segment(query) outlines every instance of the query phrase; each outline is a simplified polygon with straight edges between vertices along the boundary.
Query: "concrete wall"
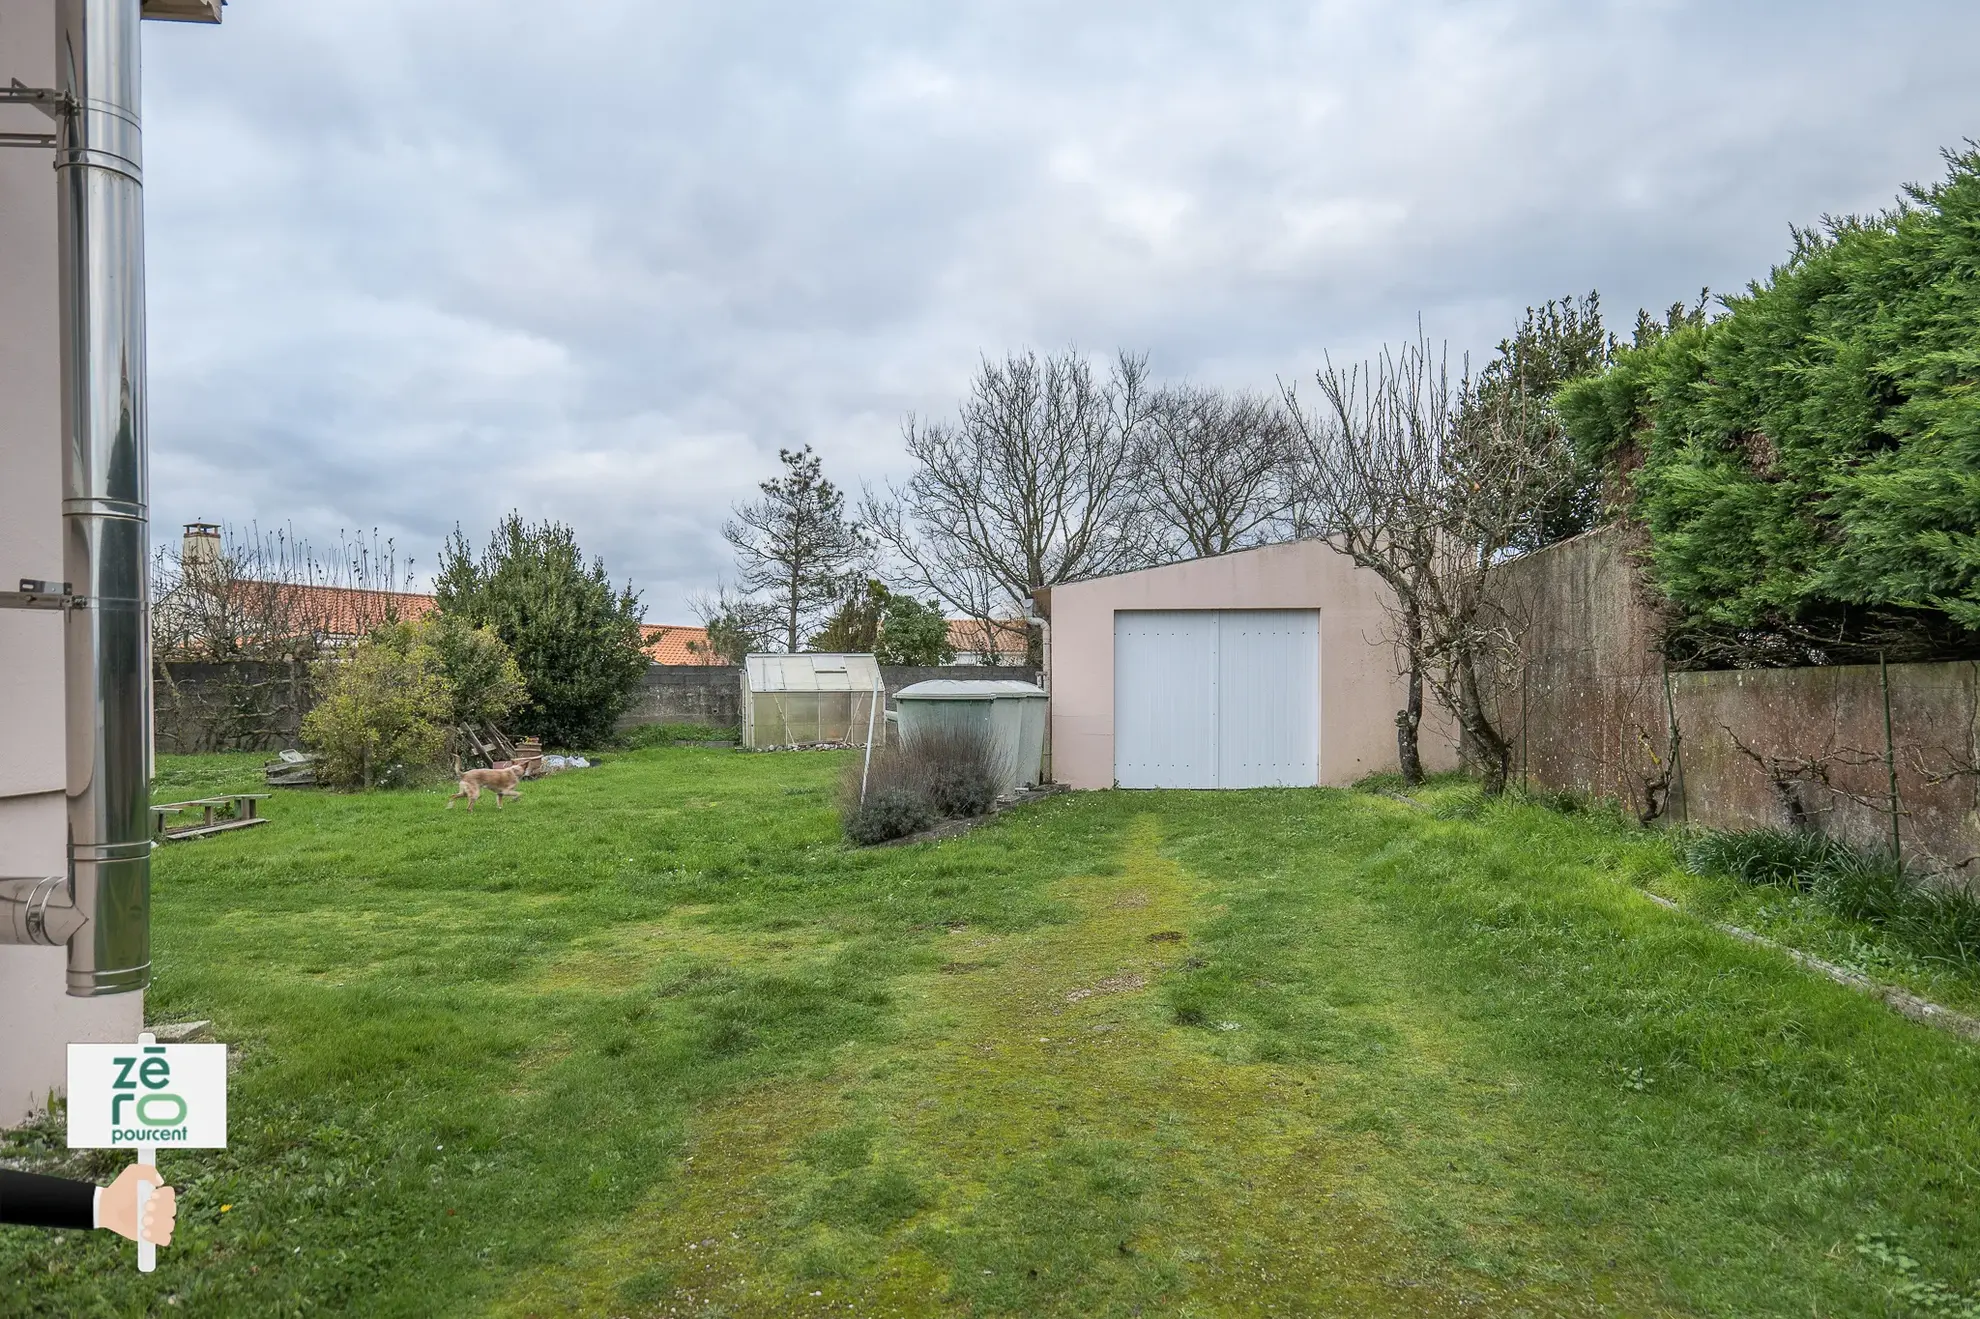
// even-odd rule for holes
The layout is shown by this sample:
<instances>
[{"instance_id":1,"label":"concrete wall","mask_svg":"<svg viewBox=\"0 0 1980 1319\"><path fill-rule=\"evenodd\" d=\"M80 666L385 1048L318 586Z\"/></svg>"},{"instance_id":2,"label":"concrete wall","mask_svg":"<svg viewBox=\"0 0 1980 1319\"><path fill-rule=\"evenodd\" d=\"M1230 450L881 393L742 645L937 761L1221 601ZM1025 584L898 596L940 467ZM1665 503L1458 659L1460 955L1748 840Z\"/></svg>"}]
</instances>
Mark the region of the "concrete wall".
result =
<instances>
[{"instance_id":1,"label":"concrete wall","mask_svg":"<svg viewBox=\"0 0 1980 1319\"><path fill-rule=\"evenodd\" d=\"M1715 828L1791 824L1797 814L1823 833L1867 846L1888 846L1892 821L1883 700L1888 682L1892 758L1897 772L1897 836L1907 858L1927 870L1973 879L1980 853L1980 663L1892 664L1882 675L1876 665L1683 673L1672 676L1673 698L1683 744L1676 814Z\"/></svg>"},{"instance_id":2,"label":"concrete wall","mask_svg":"<svg viewBox=\"0 0 1980 1319\"><path fill-rule=\"evenodd\" d=\"M241 660L236 662L171 662L154 666L154 734L158 753L185 754L224 751L271 751L298 746L301 720L313 703L308 665Z\"/></svg>"},{"instance_id":3,"label":"concrete wall","mask_svg":"<svg viewBox=\"0 0 1980 1319\"><path fill-rule=\"evenodd\" d=\"M685 723L739 729L741 722L741 669L735 666L655 665L648 668L638 700L619 721L621 727L649 724ZM951 666L936 667L882 666L882 677L889 700L902 688L924 680L993 678L1037 682L1037 670L1020 666Z\"/></svg>"},{"instance_id":4,"label":"concrete wall","mask_svg":"<svg viewBox=\"0 0 1980 1319\"><path fill-rule=\"evenodd\" d=\"M698 724L727 728L741 726L740 686L742 670L738 666L652 665L647 669L638 699L619 720L620 728L648 724Z\"/></svg>"},{"instance_id":5,"label":"concrete wall","mask_svg":"<svg viewBox=\"0 0 1980 1319\"><path fill-rule=\"evenodd\" d=\"M1659 641L1662 629L1660 607L1637 566L1642 541L1624 529L1611 527L1591 532L1505 564L1492 573L1493 599L1519 639L1523 661L1496 692L1502 731L1515 743L1515 770L1533 784L1557 790L1570 790L1627 801L1639 815L1649 815L1666 790L1670 724Z\"/></svg>"},{"instance_id":6,"label":"concrete wall","mask_svg":"<svg viewBox=\"0 0 1980 1319\"><path fill-rule=\"evenodd\" d=\"M1403 704L1403 684L1393 646L1384 640L1387 624L1379 579L1319 542L1278 545L1055 587L1049 601L1051 628L1047 664L1052 695L1051 743L1053 777L1076 788L1105 788L1114 783L1114 614L1121 610L1184 609L1318 609L1320 613L1320 782L1339 785L1397 766L1394 716ZM1448 737L1427 721L1422 749L1429 768L1449 767L1455 759Z\"/></svg>"},{"instance_id":7,"label":"concrete wall","mask_svg":"<svg viewBox=\"0 0 1980 1319\"><path fill-rule=\"evenodd\" d=\"M880 666L888 700L888 709L899 708L894 698L904 688L924 681L939 680L983 680L1028 682L1038 684L1040 676L1038 669L1024 665L971 665L958 664L943 666Z\"/></svg>"},{"instance_id":8,"label":"concrete wall","mask_svg":"<svg viewBox=\"0 0 1980 1319\"><path fill-rule=\"evenodd\" d=\"M59 366L57 339L56 195L51 151L0 148L0 581L10 591L19 578L58 580L62 577ZM0 711L4 711L7 754L0 757L0 876L60 874L66 866L66 781L61 617L53 611L0 609ZM19 1121L64 1085L67 1042L134 1040L143 1023L141 993L82 1000L66 996L64 950L0 947L0 1127ZM53 0L0 0L0 86L15 78L31 86L49 87L55 78ZM49 121L29 106L0 106L0 131L49 132Z\"/></svg>"},{"instance_id":9,"label":"concrete wall","mask_svg":"<svg viewBox=\"0 0 1980 1319\"><path fill-rule=\"evenodd\" d=\"M1494 591L1522 632L1523 675L1507 684L1500 714L1519 751L1516 765L1535 787L1585 792L1626 802L1643 819L1690 821L1717 829L1796 823L1865 845L1887 845L1891 824L1885 719L1886 679L1890 703L1890 753L1898 773L1898 836L1906 855L1928 870L1972 877L1980 859L1980 666L1967 662L1893 665L1882 675L1876 665L1665 673L1659 650L1660 606L1639 569L1641 542L1631 530L1610 526L1527 556L1497 570ZM1670 754L1674 722L1680 751Z\"/></svg>"}]
</instances>

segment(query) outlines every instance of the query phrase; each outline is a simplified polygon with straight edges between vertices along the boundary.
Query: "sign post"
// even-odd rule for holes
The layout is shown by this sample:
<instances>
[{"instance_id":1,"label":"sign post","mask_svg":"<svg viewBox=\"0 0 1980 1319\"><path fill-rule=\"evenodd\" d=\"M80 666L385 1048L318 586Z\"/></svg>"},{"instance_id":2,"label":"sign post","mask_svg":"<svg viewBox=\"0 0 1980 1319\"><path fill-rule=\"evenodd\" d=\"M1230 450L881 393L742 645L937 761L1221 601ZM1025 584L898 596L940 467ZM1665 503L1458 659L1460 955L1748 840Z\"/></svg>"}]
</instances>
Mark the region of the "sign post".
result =
<instances>
[{"instance_id":1,"label":"sign post","mask_svg":"<svg viewBox=\"0 0 1980 1319\"><path fill-rule=\"evenodd\" d=\"M137 1263L140 1272L147 1273L154 1271L156 1266L156 1244L144 1238L143 1229L146 1209L153 1193L152 1183L140 1180L136 1186L137 1221L140 1233L137 1243ZM141 1144L136 1147L136 1160L139 1165L156 1166L155 1151L151 1145Z\"/></svg>"},{"instance_id":2,"label":"sign post","mask_svg":"<svg viewBox=\"0 0 1980 1319\"><path fill-rule=\"evenodd\" d=\"M131 1148L141 1165L154 1166L159 1148L224 1148L226 1144L226 1046L222 1044L159 1045L150 1032L141 1034L137 1044L72 1044L68 1046L68 1147L73 1148ZM144 1212L153 1191L149 1182L137 1185L138 1265L142 1273L155 1269L155 1245L143 1239Z\"/></svg>"}]
</instances>

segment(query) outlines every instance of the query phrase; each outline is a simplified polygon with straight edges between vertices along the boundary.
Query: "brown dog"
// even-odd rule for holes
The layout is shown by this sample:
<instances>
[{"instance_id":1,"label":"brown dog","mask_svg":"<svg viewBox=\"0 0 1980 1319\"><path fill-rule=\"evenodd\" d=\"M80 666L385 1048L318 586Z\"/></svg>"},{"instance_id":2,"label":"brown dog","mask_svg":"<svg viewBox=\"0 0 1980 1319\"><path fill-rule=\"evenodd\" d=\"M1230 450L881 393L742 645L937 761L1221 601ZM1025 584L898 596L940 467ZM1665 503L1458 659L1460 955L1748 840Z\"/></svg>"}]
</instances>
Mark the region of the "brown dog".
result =
<instances>
[{"instance_id":1,"label":"brown dog","mask_svg":"<svg viewBox=\"0 0 1980 1319\"><path fill-rule=\"evenodd\" d=\"M521 767L515 765L499 768L486 768L461 771L459 759L455 758L459 790L449 798L446 808L450 810L455 801L465 796L468 800L468 811L472 811L483 790L494 791L496 808L501 810L503 797L521 798L516 786L522 775Z\"/></svg>"}]
</instances>

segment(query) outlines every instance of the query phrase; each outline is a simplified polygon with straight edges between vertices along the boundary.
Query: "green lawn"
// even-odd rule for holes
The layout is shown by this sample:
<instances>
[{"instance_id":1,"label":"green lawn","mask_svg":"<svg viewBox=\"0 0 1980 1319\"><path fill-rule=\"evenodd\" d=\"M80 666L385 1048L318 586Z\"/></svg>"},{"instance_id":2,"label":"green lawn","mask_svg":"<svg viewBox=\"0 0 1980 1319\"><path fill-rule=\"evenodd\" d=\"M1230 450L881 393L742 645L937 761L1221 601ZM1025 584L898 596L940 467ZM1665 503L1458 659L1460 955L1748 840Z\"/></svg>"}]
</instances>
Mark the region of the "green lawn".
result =
<instances>
[{"instance_id":1,"label":"green lawn","mask_svg":"<svg viewBox=\"0 0 1980 1319\"><path fill-rule=\"evenodd\" d=\"M156 862L154 1020L210 1017L235 1052L230 1150L165 1157L182 1194L181 1235L149 1278L107 1237L0 1228L0 1313L56 1315L1204 1315L1960 1315L1980 1274L1980 1052L1647 900L1642 886L1689 894L1661 840L1602 817L1481 803L1462 785L1424 791L1426 809L1364 792L1100 793L1053 798L941 845L850 852L839 842L830 803L842 757L663 747L530 786L509 810L442 811L446 788L365 796L280 792L262 829L166 847ZM256 757L164 762L162 799L248 785ZM63 1166L44 1129L13 1138L13 1161Z\"/></svg>"}]
</instances>

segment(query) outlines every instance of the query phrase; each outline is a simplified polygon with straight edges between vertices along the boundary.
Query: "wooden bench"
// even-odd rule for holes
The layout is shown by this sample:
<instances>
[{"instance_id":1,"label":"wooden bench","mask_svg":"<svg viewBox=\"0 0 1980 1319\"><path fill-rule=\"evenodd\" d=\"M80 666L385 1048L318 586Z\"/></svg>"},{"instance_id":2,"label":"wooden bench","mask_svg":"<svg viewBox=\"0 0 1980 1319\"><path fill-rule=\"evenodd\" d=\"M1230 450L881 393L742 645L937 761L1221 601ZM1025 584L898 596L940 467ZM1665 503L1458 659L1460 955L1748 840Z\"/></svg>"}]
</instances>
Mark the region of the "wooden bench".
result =
<instances>
[{"instance_id":1,"label":"wooden bench","mask_svg":"<svg viewBox=\"0 0 1980 1319\"><path fill-rule=\"evenodd\" d=\"M154 837L167 841L198 837L225 831L250 827L269 822L259 815L257 803L273 794L229 794L186 802L152 805L149 809L152 816ZM192 810L202 811L201 823L167 828L167 817ZM216 812L222 808L230 809L232 815L216 818Z\"/></svg>"}]
</instances>

